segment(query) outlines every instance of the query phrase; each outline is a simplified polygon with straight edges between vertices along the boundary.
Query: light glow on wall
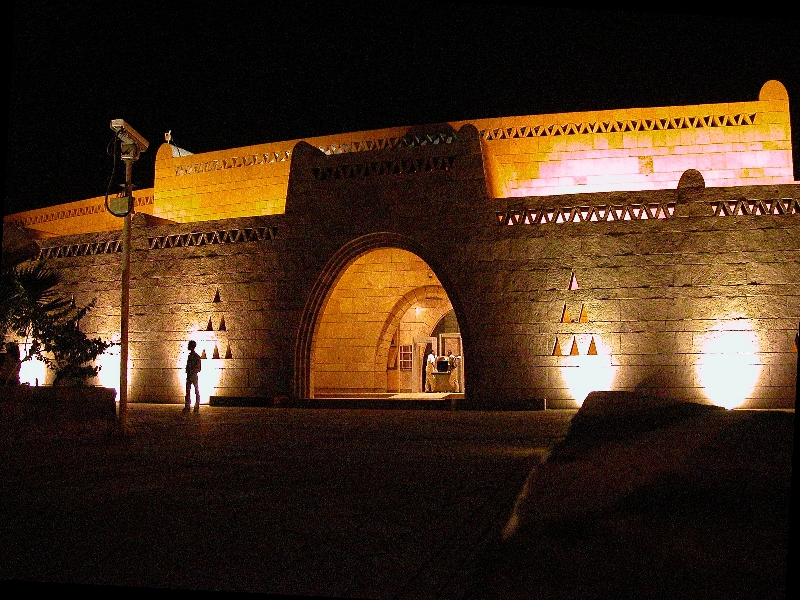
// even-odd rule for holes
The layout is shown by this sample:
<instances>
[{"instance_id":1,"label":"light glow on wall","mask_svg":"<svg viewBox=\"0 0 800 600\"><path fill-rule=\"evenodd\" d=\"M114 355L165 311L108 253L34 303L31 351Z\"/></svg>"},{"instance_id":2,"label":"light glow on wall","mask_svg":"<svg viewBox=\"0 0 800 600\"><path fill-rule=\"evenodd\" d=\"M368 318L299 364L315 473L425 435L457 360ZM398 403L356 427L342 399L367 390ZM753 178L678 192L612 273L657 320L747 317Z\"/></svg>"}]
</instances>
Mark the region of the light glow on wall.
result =
<instances>
[{"instance_id":1,"label":"light glow on wall","mask_svg":"<svg viewBox=\"0 0 800 600\"><path fill-rule=\"evenodd\" d=\"M188 356L188 340L194 339L197 345L195 350L201 357L205 354L206 358L202 359L201 363L202 367L198 377L201 404L208 404L211 396L216 395L221 380L224 360L220 358L214 358L214 351L215 345L220 356L224 349L214 332L199 331L187 331L186 340L182 345L178 357L177 367L180 384L180 397L185 397L186 374L185 369ZM194 388L191 392L191 401L194 405Z\"/></svg>"},{"instance_id":2,"label":"light glow on wall","mask_svg":"<svg viewBox=\"0 0 800 600\"><path fill-rule=\"evenodd\" d=\"M35 357L21 363L19 376L20 376L20 384L27 384L31 386L44 385L47 374L47 368L45 364Z\"/></svg>"},{"instance_id":3,"label":"light glow on wall","mask_svg":"<svg viewBox=\"0 0 800 600\"><path fill-rule=\"evenodd\" d=\"M223 361L220 359L212 359L208 353L209 358L202 360L202 369L199 375L198 380L200 391L201 404L208 404L212 395L216 395L222 375L222 369ZM193 396L191 401L194 402ZM185 369L185 361L183 366ZM185 377L184 379L184 387L185 385ZM191 393L194 394L194 389Z\"/></svg>"},{"instance_id":4,"label":"light glow on wall","mask_svg":"<svg viewBox=\"0 0 800 600\"><path fill-rule=\"evenodd\" d=\"M99 384L103 387L115 389L117 393L116 397L118 403L120 396L120 347L117 339L115 344L109 348L95 360L95 365L100 367L97 377Z\"/></svg>"},{"instance_id":5,"label":"light glow on wall","mask_svg":"<svg viewBox=\"0 0 800 600\"><path fill-rule=\"evenodd\" d=\"M590 355L583 353L586 349L580 348L584 351L580 355L565 356L560 359L561 365L560 370L564 383L579 408L588 394L593 391L603 391L612 389L617 369L612 363L610 349L605 346L600 336L595 335L594 339L597 347L597 355Z\"/></svg>"},{"instance_id":6,"label":"light glow on wall","mask_svg":"<svg viewBox=\"0 0 800 600\"><path fill-rule=\"evenodd\" d=\"M705 394L713 404L729 409L738 407L751 395L758 381L762 368L759 352L759 341L751 322L746 319L718 321L704 336L700 359L697 364L697 374Z\"/></svg>"}]
</instances>

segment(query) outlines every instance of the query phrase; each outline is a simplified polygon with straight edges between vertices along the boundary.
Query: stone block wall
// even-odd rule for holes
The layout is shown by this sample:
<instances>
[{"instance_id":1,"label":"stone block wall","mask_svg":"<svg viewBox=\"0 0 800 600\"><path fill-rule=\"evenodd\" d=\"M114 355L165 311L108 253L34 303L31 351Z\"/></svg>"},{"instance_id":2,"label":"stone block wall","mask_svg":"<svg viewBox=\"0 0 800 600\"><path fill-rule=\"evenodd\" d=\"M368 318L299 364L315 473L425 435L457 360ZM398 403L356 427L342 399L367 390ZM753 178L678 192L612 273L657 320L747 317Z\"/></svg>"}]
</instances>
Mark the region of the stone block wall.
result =
<instances>
[{"instance_id":1,"label":"stone block wall","mask_svg":"<svg viewBox=\"0 0 800 600\"><path fill-rule=\"evenodd\" d=\"M163 143L157 154L155 167L156 207L154 215L177 222L191 222L250 216L277 214L284 212L292 150L299 139L183 156L174 156L173 147ZM351 133L333 136L318 136L304 139L311 145L333 155L371 148L380 148L396 144L408 127L402 127Z\"/></svg>"},{"instance_id":2,"label":"stone block wall","mask_svg":"<svg viewBox=\"0 0 800 600\"><path fill-rule=\"evenodd\" d=\"M709 187L792 183L793 175L788 94L782 84L774 80L764 84L756 101L684 106L655 107L480 119L449 123L453 130L469 123L480 129L489 196L494 198L608 191L675 188L682 173L691 168L703 173ZM285 204L292 151L299 139L185 156L174 156L173 147L164 143L158 151L155 170L155 216L178 222L188 222L283 213ZM392 128L306 138L306 142L330 156L406 147L415 143L440 141L403 139L409 127Z\"/></svg>"},{"instance_id":3,"label":"stone block wall","mask_svg":"<svg viewBox=\"0 0 800 600\"><path fill-rule=\"evenodd\" d=\"M789 102L785 87L778 81L766 81L756 101L595 111L479 119L449 123L451 132L469 123L479 129L488 197L498 198L620 191L675 189L682 174L691 168L700 171L710 187L783 184L793 182ZM196 154L191 154L168 143L161 144L155 159L154 189L137 191L138 211L171 222L183 223L277 214L285 211L293 149L300 139ZM5 217L48 236L121 229L120 221L106 213L101 197ZM330 157L450 144L448 137L407 135L409 127L390 128L307 138L303 141Z\"/></svg>"},{"instance_id":4,"label":"stone block wall","mask_svg":"<svg viewBox=\"0 0 800 600\"><path fill-rule=\"evenodd\" d=\"M48 208L25 211L5 217L4 220L15 223L27 229L34 237L47 238L75 234L122 230L123 219L113 215L105 209L105 195L93 198L67 203ZM153 215L154 205L154 189L135 190L134 197L135 211L142 214Z\"/></svg>"},{"instance_id":5,"label":"stone block wall","mask_svg":"<svg viewBox=\"0 0 800 600\"><path fill-rule=\"evenodd\" d=\"M681 189L550 196L494 200L482 193L480 161L470 168L469 157L482 158L466 148L455 149L454 168L438 176L407 173L369 179L347 174L360 172L357 157L330 157L297 147L286 215L307 220L308 234L313 243L328 293L347 261L382 245L401 247L422 257L443 284L462 328L466 365L465 388L469 397L479 404L546 396L549 406L573 406L593 389L641 389L687 399L724 401L711 388L729 373L750 372L753 380L736 384L746 406L793 405L793 337L800 314L796 287L800 238L798 185L706 188L698 174L682 174ZM466 146L480 142L463 129L458 136ZM734 343L739 345L734 356L725 354ZM335 228L316 218L323 214ZM302 370L302 355L294 363Z\"/></svg>"},{"instance_id":6,"label":"stone block wall","mask_svg":"<svg viewBox=\"0 0 800 600\"><path fill-rule=\"evenodd\" d=\"M710 386L750 371L752 381L735 383L746 397L745 406L792 406L795 356L793 338L800 316L800 224L799 214L712 216L715 202L735 203L739 198L798 198L798 185L775 187L705 189L682 193L678 190L611 196L528 198L525 203L527 209L563 204L604 205L619 203L677 204L674 217L631 221L498 225L493 244L504 249L487 271L494 271L494 282L483 291L510 309L494 320L482 316L480 337L495 337L516 348L511 360L518 375L493 384L506 388L508 397L530 393L548 398L548 405L568 404L569 397L582 396L589 386L643 391L702 401L709 400ZM722 351L730 354L721 358L712 355Z\"/></svg>"},{"instance_id":7,"label":"stone block wall","mask_svg":"<svg viewBox=\"0 0 800 600\"><path fill-rule=\"evenodd\" d=\"M409 130L405 136L449 141L421 146L331 154L302 142L292 149L285 213L160 226L140 213L133 221L130 342L132 401L181 401L187 340L195 339L206 356L201 377L202 394L242 397L303 396L313 392L313 358L325 326L325 310L349 266L373 252L391 247L411 253L429 267L455 311L464 344L466 395L472 406L501 406L505 401L547 397L549 407L574 406L592 389L644 389L657 394L706 401L715 382L754 372L755 382L737 382L739 391L747 386L745 407L793 407L795 334L800 311L800 185L705 187L701 176L685 172L677 189L492 199L488 194L480 130L469 124L456 131L444 124ZM68 275L64 287L82 305L97 296L99 304L84 324L87 333L113 337L118 331L120 261L115 232L66 236L49 240L42 252ZM362 322L400 322L398 304L375 307L375 313L336 326L344 329ZM382 327L378 345L390 342Z\"/></svg>"},{"instance_id":8,"label":"stone block wall","mask_svg":"<svg viewBox=\"0 0 800 600\"><path fill-rule=\"evenodd\" d=\"M769 81L761 88L758 101L581 112L468 121L480 129L487 169L489 194L496 198L607 191L675 188L683 172L693 168L704 174L707 185L715 187L791 183L793 179L789 103L785 88L778 81ZM465 122L452 123L457 129Z\"/></svg>"},{"instance_id":9,"label":"stone block wall","mask_svg":"<svg viewBox=\"0 0 800 600\"><path fill-rule=\"evenodd\" d=\"M276 382L287 368L287 354L291 344L282 325L283 313L279 296L285 269L276 235L280 227L274 218L206 222L200 227L135 227L131 266L130 353L133 371L131 380L132 400L158 399L163 401L183 396L184 368L188 353L187 342L191 339L197 341L197 351L204 358L200 379L201 395L224 395L240 397L280 395Z\"/></svg>"},{"instance_id":10,"label":"stone block wall","mask_svg":"<svg viewBox=\"0 0 800 600\"><path fill-rule=\"evenodd\" d=\"M387 378L389 348L393 341L396 347L413 344L414 339L429 336L442 316L451 308L444 291L432 271L424 261L411 253L393 248L383 248L364 254L347 267L333 289L320 316L319 328L315 336L312 363L314 396L329 395L344 396L361 393L386 393L389 389ZM410 372L401 372L394 391L411 391ZM392 370L398 370L397 364L392 364Z\"/></svg>"},{"instance_id":11,"label":"stone block wall","mask_svg":"<svg viewBox=\"0 0 800 600\"><path fill-rule=\"evenodd\" d=\"M276 230L275 218L202 223L202 228L149 225L145 215L135 215L132 230L129 344L131 401L178 402L182 397L188 340L195 339L198 352L205 356L200 381L204 401L213 394L240 396L274 396L285 392L286 384L277 383L291 368L291 346L281 322L284 313L278 297L285 271L274 238ZM63 292L74 293L77 304L84 305L96 297L98 306L81 322L84 332L119 342L121 283L121 252L107 253L61 256L54 252L50 264L64 274ZM102 367L98 383L118 388L119 376L119 350L117 346L99 360ZM116 240L112 233L57 238L58 246L45 246L44 251L92 244L98 238Z\"/></svg>"}]
</instances>

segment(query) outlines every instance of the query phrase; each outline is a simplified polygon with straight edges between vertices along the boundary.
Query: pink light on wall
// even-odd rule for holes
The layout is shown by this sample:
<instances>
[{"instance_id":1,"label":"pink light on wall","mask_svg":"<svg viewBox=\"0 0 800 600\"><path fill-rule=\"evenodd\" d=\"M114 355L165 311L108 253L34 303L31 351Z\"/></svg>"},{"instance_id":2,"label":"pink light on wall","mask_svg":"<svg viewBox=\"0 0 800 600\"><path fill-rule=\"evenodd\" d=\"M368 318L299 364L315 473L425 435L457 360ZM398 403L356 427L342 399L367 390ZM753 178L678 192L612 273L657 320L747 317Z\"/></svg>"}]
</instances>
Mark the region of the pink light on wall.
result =
<instances>
[{"instance_id":1,"label":"pink light on wall","mask_svg":"<svg viewBox=\"0 0 800 600\"><path fill-rule=\"evenodd\" d=\"M793 172L788 94L780 82L772 80L763 85L757 101L717 104L595 111L481 120L474 122L481 132L490 195L494 197L513 197L676 188L682 173L692 168L703 174L707 187L793 183Z\"/></svg>"}]
</instances>

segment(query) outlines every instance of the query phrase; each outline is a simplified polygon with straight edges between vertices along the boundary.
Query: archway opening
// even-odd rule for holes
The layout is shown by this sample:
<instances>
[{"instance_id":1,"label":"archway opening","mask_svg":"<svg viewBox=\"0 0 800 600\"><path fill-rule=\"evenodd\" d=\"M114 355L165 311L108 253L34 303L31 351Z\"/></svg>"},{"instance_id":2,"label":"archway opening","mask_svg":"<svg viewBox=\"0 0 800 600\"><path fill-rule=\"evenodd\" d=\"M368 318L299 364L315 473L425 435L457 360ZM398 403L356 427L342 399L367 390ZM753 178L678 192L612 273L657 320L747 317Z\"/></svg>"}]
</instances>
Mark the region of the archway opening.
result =
<instances>
[{"instance_id":1,"label":"archway opening","mask_svg":"<svg viewBox=\"0 0 800 600\"><path fill-rule=\"evenodd\" d=\"M464 368L461 335L453 307L442 285L429 265L413 252L397 248L378 248L362 254L346 267L329 293L319 316L311 350L311 398L386 397L421 394L462 395L464 391ZM429 353L434 361L433 369L426 369Z\"/></svg>"}]
</instances>

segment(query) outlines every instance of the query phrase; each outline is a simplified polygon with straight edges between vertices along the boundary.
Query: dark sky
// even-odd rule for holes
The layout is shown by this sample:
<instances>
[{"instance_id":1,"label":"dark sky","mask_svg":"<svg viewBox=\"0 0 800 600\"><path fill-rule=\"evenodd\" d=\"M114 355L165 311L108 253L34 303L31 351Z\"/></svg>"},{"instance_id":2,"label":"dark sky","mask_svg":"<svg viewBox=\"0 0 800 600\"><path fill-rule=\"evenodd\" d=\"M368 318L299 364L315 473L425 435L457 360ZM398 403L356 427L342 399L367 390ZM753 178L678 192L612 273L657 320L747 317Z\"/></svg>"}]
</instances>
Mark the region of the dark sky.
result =
<instances>
[{"instance_id":1,"label":"dark sky","mask_svg":"<svg viewBox=\"0 0 800 600\"><path fill-rule=\"evenodd\" d=\"M152 144L134 167L134 182L140 187L152 187L154 158L167 130L172 130L175 144L196 153L254 144L367 129L490 117L605 109L756 100L760 88L768 79L778 79L787 87L793 112L795 179L800 179L800 24L787 14L770 12L771 19L756 19L732 5L716 14L592 11L495 4L425 2L227 2L60 2L27 0L14 5L4 214L104 194L112 165L106 149L112 137L110 119L123 118Z\"/></svg>"}]
</instances>

